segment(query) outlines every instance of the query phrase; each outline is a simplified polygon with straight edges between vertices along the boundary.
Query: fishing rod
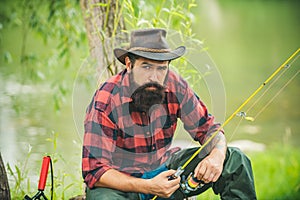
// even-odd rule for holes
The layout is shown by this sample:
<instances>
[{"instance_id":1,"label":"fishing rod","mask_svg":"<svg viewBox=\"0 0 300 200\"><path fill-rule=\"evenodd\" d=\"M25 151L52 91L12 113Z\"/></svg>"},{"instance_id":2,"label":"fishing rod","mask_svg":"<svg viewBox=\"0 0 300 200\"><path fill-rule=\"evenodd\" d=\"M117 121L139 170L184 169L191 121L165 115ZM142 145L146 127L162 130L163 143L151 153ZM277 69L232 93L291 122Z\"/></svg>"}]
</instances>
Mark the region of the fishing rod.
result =
<instances>
[{"instance_id":1,"label":"fishing rod","mask_svg":"<svg viewBox=\"0 0 300 200\"><path fill-rule=\"evenodd\" d=\"M180 166L174 174L169 178L170 180L178 177L183 173L185 169L196 156L207 146L222 129L240 112L249 101L261 91L263 87L269 83L281 70L289 66L288 63L300 52L300 48L298 48L288 59L271 74L254 92L236 109L225 121L210 137L210 138L206 140L204 144L199 147L197 151L195 151L193 155L181 166ZM195 180L194 181L193 176L189 176L189 177L184 185L193 189L197 188L200 183L200 181ZM155 197L151 199L154 200L159 196L154 196ZM244 116L245 114L241 112L242 114L240 115Z\"/></svg>"}]
</instances>

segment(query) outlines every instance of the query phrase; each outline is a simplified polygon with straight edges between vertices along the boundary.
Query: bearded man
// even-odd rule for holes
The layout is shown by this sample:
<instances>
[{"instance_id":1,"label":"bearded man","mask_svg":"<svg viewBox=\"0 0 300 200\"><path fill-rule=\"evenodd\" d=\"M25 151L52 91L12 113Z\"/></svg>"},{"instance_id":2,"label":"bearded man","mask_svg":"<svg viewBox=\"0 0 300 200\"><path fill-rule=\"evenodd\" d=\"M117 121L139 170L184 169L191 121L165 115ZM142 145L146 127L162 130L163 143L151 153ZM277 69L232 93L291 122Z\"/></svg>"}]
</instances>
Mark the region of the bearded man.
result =
<instances>
[{"instance_id":1,"label":"bearded man","mask_svg":"<svg viewBox=\"0 0 300 200\"><path fill-rule=\"evenodd\" d=\"M185 129L194 140L198 141L200 145L206 142L213 133L220 129L220 124L215 122L213 115L209 114L205 105L193 91L185 80L169 68L169 62L180 57L186 52L183 45L171 51L166 40L166 31L162 29L146 29L132 31L130 45L128 49L115 48L114 53L116 57L126 68L118 74L110 78L99 87L88 107L85 119L85 130L83 146L82 167L83 177L87 187L87 199L119 199L149 199L154 197L172 199L183 199L187 197L197 195L212 187L215 194L219 194L222 199L256 199L252 169L250 161L239 149L227 147L224 131L220 130L206 149L206 155L199 155L191 162L180 176L173 176L176 171L198 148L181 149L177 147L170 148L176 128L178 118L182 121ZM195 188L183 188L183 183L188 175L193 176L189 184Z\"/></svg>"}]
</instances>

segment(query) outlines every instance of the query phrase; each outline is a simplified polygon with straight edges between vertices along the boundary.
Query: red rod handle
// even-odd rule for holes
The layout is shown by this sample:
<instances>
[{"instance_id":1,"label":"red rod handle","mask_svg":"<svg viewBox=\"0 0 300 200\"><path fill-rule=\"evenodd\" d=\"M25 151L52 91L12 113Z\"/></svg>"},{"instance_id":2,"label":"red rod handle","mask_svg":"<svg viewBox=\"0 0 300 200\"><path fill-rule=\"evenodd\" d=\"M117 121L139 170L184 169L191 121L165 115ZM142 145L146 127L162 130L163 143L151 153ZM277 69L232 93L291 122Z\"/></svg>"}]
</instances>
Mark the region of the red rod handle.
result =
<instances>
[{"instance_id":1,"label":"red rod handle","mask_svg":"<svg viewBox=\"0 0 300 200\"><path fill-rule=\"evenodd\" d=\"M43 156L43 161L41 170L40 174L40 178L38 188L38 190L43 191L45 188L45 186L47 178L49 166L50 160L51 158L49 156L45 156L44 158Z\"/></svg>"}]
</instances>

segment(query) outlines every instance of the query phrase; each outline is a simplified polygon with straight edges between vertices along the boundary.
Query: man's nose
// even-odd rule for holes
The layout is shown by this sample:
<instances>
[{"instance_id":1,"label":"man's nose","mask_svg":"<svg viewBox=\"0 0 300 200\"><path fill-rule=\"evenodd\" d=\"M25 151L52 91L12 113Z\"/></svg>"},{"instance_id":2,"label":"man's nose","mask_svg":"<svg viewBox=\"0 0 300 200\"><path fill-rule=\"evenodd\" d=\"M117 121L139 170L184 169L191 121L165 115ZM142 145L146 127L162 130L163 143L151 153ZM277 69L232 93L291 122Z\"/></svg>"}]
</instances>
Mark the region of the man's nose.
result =
<instances>
[{"instance_id":1,"label":"man's nose","mask_svg":"<svg viewBox=\"0 0 300 200\"><path fill-rule=\"evenodd\" d=\"M154 71L153 72L149 78L150 81L153 82L159 82L158 76L158 72L156 70Z\"/></svg>"}]
</instances>

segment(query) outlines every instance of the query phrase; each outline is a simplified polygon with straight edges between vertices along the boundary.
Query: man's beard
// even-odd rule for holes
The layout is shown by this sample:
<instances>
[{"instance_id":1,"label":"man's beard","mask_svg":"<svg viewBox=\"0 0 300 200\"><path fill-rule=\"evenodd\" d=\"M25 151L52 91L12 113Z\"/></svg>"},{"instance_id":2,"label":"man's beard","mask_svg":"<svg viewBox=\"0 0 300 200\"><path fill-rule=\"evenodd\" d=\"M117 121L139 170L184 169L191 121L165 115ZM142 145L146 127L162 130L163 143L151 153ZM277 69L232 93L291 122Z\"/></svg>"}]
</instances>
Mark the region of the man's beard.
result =
<instances>
[{"instance_id":1,"label":"man's beard","mask_svg":"<svg viewBox=\"0 0 300 200\"><path fill-rule=\"evenodd\" d=\"M152 106L163 103L163 102L165 95L165 88L161 85L155 82L149 82L151 83L147 83L139 87L135 90L131 96L132 97L134 106L140 111L143 112L149 112Z\"/></svg>"}]
</instances>

